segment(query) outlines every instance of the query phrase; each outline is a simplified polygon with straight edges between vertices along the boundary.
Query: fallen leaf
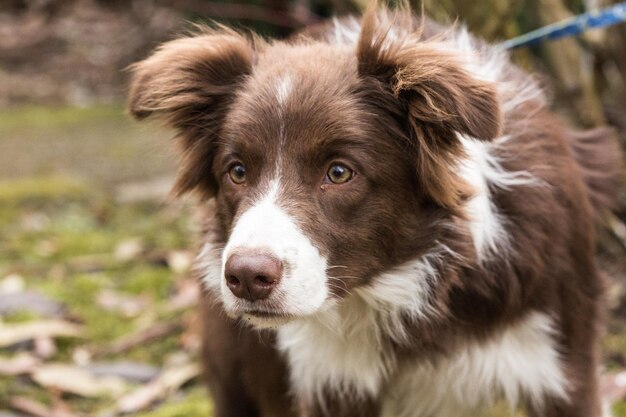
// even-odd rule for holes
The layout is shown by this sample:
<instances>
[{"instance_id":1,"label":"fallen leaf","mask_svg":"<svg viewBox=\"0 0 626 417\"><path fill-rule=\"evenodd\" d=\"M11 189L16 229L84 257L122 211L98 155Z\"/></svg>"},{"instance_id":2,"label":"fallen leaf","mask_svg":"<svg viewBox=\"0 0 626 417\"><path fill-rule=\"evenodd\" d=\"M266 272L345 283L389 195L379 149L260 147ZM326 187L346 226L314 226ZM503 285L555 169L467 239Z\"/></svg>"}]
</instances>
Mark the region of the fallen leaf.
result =
<instances>
[{"instance_id":1,"label":"fallen leaf","mask_svg":"<svg viewBox=\"0 0 626 417\"><path fill-rule=\"evenodd\" d=\"M34 250L39 256L44 257L49 257L53 255L59 251L59 246L58 242L53 239L42 239L34 245Z\"/></svg>"},{"instance_id":2,"label":"fallen leaf","mask_svg":"<svg viewBox=\"0 0 626 417\"><path fill-rule=\"evenodd\" d=\"M10 399L9 400L9 405L13 408L19 411L25 412L31 415L38 417L49 417L51 414L50 410L43 404L35 401L31 399L23 397L15 397Z\"/></svg>"},{"instance_id":3,"label":"fallen leaf","mask_svg":"<svg viewBox=\"0 0 626 417\"><path fill-rule=\"evenodd\" d=\"M8 400L11 408L28 414L35 417L78 417L81 415L72 413L70 411L59 409L50 409L45 405L32 399L24 397L14 397Z\"/></svg>"},{"instance_id":4,"label":"fallen leaf","mask_svg":"<svg viewBox=\"0 0 626 417\"><path fill-rule=\"evenodd\" d=\"M124 352L134 347L148 342L155 339L162 338L168 335L176 332L182 329L182 325L178 322L164 322L160 323L157 323L128 336L126 336L113 342L109 346L99 349L99 355L112 355Z\"/></svg>"},{"instance_id":5,"label":"fallen leaf","mask_svg":"<svg viewBox=\"0 0 626 417\"><path fill-rule=\"evenodd\" d=\"M86 367L94 376L113 376L121 378L128 381L144 383L150 381L158 375L160 371L158 368L148 365L140 363L127 361L121 361L117 362L100 362L94 363Z\"/></svg>"},{"instance_id":6,"label":"fallen leaf","mask_svg":"<svg viewBox=\"0 0 626 417\"><path fill-rule=\"evenodd\" d=\"M22 229L28 231L40 231L47 227L50 223L50 218L45 214L41 212L26 212L21 215L20 220L20 224Z\"/></svg>"},{"instance_id":7,"label":"fallen leaf","mask_svg":"<svg viewBox=\"0 0 626 417\"><path fill-rule=\"evenodd\" d=\"M44 317L53 317L61 315L63 311L63 306L59 303L39 293L29 291L25 292L3 292L0 289L0 315L12 314L19 311L28 311Z\"/></svg>"},{"instance_id":8,"label":"fallen leaf","mask_svg":"<svg viewBox=\"0 0 626 417\"><path fill-rule=\"evenodd\" d=\"M174 250L169 252L168 252L166 260L169 267L174 273L181 274L187 272L190 268L193 262L194 256L191 251Z\"/></svg>"},{"instance_id":9,"label":"fallen leaf","mask_svg":"<svg viewBox=\"0 0 626 417\"><path fill-rule=\"evenodd\" d=\"M2 279L0 282L0 294L13 294L22 292L24 290L25 286L24 278L18 274L10 274Z\"/></svg>"},{"instance_id":10,"label":"fallen leaf","mask_svg":"<svg viewBox=\"0 0 626 417\"><path fill-rule=\"evenodd\" d=\"M117 245L114 251L114 258L119 261L126 262L134 259L141 254L144 250L144 246L143 239L135 237L123 240Z\"/></svg>"},{"instance_id":11,"label":"fallen leaf","mask_svg":"<svg viewBox=\"0 0 626 417\"><path fill-rule=\"evenodd\" d=\"M34 350L37 356L43 359L48 359L54 356L57 352L57 348L55 343L53 339L49 337L36 337L34 340Z\"/></svg>"},{"instance_id":12,"label":"fallen leaf","mask_svg":"<svg viewBox=\"0 0 626 417\"><path fill-rule=\"evenodd\" d=\"M106 310L111 311L118 312L127 317L135 317L145 310L149 303L149 300L145 297L137 296L133 296L110 290L103 290L98 295L96 301L98 305Z\"/></svg>"},{"instance_id":13,"label":"fallen leaf","mask_svg":"<svg viewBox=\"0 0 626 417\"><path fill-rule=\"evenodd\" d=\"M42 365L31 374L32 379L40 385L49 388L57 389L61 391L78 395L85 397L97 397L106 395L117 396L125 392L128 388L126 383L123 379L113 376L99 377L92 374L86 369L71 365L56 363Z\"/></svg>"},{"instance_id":14,"label":"fallen leaf","mask_svg":"<svg viewBox=\"0 0 626 417\"><path fill-rule=\"evenodd\" d=\"M90 364L92 359L92 352L88 349L84 347L80 346L73 350L71 355L72 357L72 361L77 365L82 366L86 366Z\"/></svg>"},{"instance_id":15,"label":"fallen leaf","mask_svg":"<svg viewBox=\"0 0 626 417\"><path fill-rule=\"evenodd\" d=\"M607 402L612 403L624 399L626 396L626 371L621 371L621 372L606 374L602 375L600 382L600 393L602 398Z\"/></svg>"},{"instance_id":16,"label":"fallen leaf","mask_svg":"<svg viewBox=\"0 0 626 417\"><path fill-rule=\"evenodd\" d=\"M77 272L93 273L104 270L111 262L111 254L91 254L87 255L75 256L68 259L66 263L70 270Z\"/></svg>"},{"instance_id":17,"label":"fallen leaf","mask_svg":"<svg viewBox=\"0 0 626 417\"><path fill-rule=\"evenodd\" d=\"M5 347L37 338L48 337L54 338L59 337L80 337L82 328L79 326L69 322L60 320L43 320L12 324L4 324L0 323L0 347Z\"/></svg>"},{"instance_id":18,"label":"fallen leaf","mask_svg":"<svg viewBox=\"0 0 626 417\"><path fill-rule=\"evenodd\" d=\"M22 352L11 358L4 358L0 357L0 375L5 375L12 376L31 373L41 364L41 360L29 353Z\"/></svg>"},{"instance_id":19,"label":"fallen leaf","mask_svg":"<svg viewBox=\"0 0 626 417\"><path fill-rule=\"evenodd\" d=\"M148 201L164 201L166 198L173 185L173 180L171 176L166 176L152 179L147 181L129 183L119 186L115 192L116 200L121 203L132 203Z\"/></svg>"},{"instance_id":20,"label":"fallen leaf","mask_svg":"<svg viewBox=\"0 0 626 417\"><path fill-rule=\"evenodd\" d=\"M167 368L158 378L128 394L119 399L117 403L117 408L120 413L130 413L139 411L144 409L176 390L190 380L197 377L200 373L200 368L198 364L194 363L187 363L189 364Z\"/></svg>"}]
</instances>

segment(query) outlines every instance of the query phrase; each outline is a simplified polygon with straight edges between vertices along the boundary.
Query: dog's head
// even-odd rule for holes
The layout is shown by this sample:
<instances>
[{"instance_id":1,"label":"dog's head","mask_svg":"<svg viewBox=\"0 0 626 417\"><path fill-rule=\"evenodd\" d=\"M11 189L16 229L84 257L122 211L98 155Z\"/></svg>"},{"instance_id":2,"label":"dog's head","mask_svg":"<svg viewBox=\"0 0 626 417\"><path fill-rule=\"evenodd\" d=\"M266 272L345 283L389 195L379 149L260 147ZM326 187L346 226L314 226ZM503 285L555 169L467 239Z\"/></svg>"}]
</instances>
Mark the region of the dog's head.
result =
<instances>
[{"instance_id":1,"label":"dog's head","mask_svg":"<svg viewBox=\"0 0 626 417\"><path fill-rule=\"evenodd\" d=\"M305 39L291 42L267 42L222 28L166 43L150 57L134 66L129 108L138 119L156 114L177 130L183 153L176 190L181 193L195 191L206 200L215 198L217 234L210 244L224 249L204 252L222 271L208 274L204 281L219 293L225 309L232 316L243 317L261 327L316 313L388 269L424 254L440 238L448 221L471 190L458 175L457 161L462 155L458 134L489 141L500 133L500 111L493 85L471 77L458 57L435 42L423 42L409 29L412 24L371 12L362 21L358 41L332 43Z\"/></svg>"}]
</instances>

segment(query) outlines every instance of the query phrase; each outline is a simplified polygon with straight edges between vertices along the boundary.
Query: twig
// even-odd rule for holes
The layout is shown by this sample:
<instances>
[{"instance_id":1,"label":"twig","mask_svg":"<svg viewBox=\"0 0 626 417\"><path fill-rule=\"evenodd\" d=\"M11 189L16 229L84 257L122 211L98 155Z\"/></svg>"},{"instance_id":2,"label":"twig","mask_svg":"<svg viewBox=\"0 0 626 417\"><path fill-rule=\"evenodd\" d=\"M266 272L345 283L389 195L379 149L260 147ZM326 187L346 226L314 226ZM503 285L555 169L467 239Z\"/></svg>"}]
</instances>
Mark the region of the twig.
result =
<instances>
[{"instance_id":1,"label":"twig","mask_svg":"<svg viewBox=\"0 0 626 417\"><path fill-rule=\"evenodd\" d=\"M182 330L182 325L178 322L171 322L169 323L158 323L151 326L136 333L118 340L98 351L98 355L109 355L118 354L129 350L137 346L159 338L167 336L178 331Z\"/></svg>"},{"instance_id":2,"label":"twig","mask_svg":"<svg viewBox=\"0 0 626 417\"><path fill-rule=\"evenodd\" d=\"M15 410L29 414L36 417L78 417L79 415L63 410L57 409L49 409L43 404L31 399L24 397L16 397L9 399L9 406Z\"/></svg>"}]
</instances>

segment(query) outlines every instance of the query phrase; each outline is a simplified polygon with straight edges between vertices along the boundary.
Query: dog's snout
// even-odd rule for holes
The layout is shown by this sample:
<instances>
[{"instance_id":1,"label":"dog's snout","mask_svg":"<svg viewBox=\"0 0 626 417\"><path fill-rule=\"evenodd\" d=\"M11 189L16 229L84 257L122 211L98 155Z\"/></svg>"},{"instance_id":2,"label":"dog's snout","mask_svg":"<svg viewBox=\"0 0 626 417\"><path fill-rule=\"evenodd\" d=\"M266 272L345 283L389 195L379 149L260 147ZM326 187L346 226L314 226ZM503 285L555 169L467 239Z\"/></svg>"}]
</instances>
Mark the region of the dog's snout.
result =
<instances>
[{"instance_id":1,"label":"dog's snout","mask_svg":"<svg viewBox=\"0 0 626 417\"><path fill-rule=\"evenodd\" d=\"M264 254L252 255L248 254L244 255L235 253L229 257L226 263L224 273L227 285L233 294L237 297L252 301L263 299L267 298L278 283L282 274L282 265L280 261L272 256Z\"/></svg>"}]
</instances>

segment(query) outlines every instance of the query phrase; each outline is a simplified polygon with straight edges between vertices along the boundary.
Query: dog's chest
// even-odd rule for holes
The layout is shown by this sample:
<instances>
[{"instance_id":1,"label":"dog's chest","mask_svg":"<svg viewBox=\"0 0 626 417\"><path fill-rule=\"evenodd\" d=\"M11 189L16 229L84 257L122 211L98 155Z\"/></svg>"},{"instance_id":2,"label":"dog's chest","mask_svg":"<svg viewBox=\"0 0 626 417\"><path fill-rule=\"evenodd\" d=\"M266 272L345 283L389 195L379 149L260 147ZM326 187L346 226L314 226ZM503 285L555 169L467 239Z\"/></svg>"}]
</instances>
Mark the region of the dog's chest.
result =
<instances>
[{"instance_id":1,"label":"dog's chest","mask_svg":"<svg viewBox=\"0 0 626 417\"><path fill-rule=\"evenodd\" d=\"M325 312L320 320L303 320L287 324L278 330L278 346L286 355L290 368L291 383L296 392L303 397L311 399L326 389L337 392L350 393L359 396L377 396L387 376L394 372L395 366L393 355L386 349L378 327L374 323L375 318L364 306L355 304L347 317L337 310Z\"/></svg>"},{"instance_id":2,"label":"dog's chest","mask_svg":"<svg viewBox=\"0 0 626 417\"><path fill-rule=\"evenodd\" d=\"M399 365L371 316L362 311L350 318L351 328L328 322L309 321L289 324L278 331L279 346L285 353L289 362L292 388L304 400L314 400L323 392L335 392L342 396L347 394L372 397L383 401L389 413L402 417L466 415L502 399L516 406L523 398L540 407L546 396L566 397L565 382L553 336L550 318L542 314L532 313L520 322L482 343L470 342L459 347L454 354L434 361L422 361L418 359L409 366L405 364Z\"/></svg>"}]
</instances>

